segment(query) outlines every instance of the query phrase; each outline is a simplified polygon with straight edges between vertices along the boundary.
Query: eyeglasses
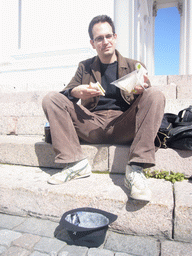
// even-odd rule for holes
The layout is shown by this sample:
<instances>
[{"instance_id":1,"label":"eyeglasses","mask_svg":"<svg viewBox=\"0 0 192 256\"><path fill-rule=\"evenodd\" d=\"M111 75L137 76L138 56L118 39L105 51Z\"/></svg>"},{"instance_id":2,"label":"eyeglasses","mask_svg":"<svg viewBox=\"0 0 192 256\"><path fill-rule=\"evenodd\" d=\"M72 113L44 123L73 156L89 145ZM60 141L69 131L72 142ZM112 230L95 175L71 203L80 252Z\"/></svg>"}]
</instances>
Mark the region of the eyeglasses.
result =
<instances>
[{"instance_id":1,"label":"eyeglasses","mask_svg":"<svg viewBox=\"0 0 192 256\"><path fill-rule=\"evenodd\" d=\"M108 34L104 36L99 36L92 40L94 41L98 43L99 43L103 42L105 38L109 41L113 41L112 40L114 36L114 34Z\"/></svg>"}]
</instances>

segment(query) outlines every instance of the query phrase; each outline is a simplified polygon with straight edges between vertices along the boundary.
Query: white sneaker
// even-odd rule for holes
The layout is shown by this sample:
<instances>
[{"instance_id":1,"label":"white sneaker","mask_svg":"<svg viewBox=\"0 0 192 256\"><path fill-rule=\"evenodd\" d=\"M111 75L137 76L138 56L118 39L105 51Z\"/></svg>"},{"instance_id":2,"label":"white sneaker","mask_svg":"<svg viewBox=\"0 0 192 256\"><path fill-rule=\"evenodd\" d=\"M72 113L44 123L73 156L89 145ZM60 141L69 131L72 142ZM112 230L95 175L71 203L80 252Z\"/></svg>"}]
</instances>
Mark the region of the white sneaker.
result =
<instances>
[{"instance_id":1,"label":"white sneaker","mask_svg":"<svg viewBox=\"0 0 192 256\"><path fill-rule=\"evenodd\" d=\"M143 168L141 167L136 166L132 165L133 166L127 165L126 168L124 183L125 187L128 188L129 192L130 192L129 196L133 199L146 201L150 201L151 199L151 191L148 187L147 182L147 180L143 173Z\"/></svg>"},{"instance_id":2,"label":"white sneaker","mask_svg":"<svg viewBox=\"0 0 192 256\"><path fill-rule=\"evenodd\" d=\"M91 167L89 164L87 159L86 159L81 160L81 161L69 164L60 172L53 175L49 178L47 182L50 184L54 185L58 185L64 183L73 179L76 179L90 176L91 174Z\"/></svg>"}]
</instances>

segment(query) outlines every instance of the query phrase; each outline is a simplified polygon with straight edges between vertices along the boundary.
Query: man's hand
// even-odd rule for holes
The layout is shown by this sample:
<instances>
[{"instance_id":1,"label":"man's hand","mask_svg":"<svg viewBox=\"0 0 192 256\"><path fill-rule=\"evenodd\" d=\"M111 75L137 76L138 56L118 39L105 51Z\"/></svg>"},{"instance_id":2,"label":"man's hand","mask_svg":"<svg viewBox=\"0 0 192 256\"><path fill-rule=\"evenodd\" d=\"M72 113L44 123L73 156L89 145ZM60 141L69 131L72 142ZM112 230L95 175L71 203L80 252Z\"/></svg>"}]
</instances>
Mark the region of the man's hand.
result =
<instances>
[{"instance_id":1,"label":"man's hand","mask_svg":"<svg viewBox=\"0 0 192 256\"><path fill-rule=\"evenodd\" d=\"M90 85L86 84L88 85L84 84L86 85L80 85L76 87L73 88L71 92L71 96L77 98L84 100L94 97L101 95L101 93L97 90L90 87Z\"/></svg>"},{"instance_id":2,"label":"man's hand","mask_svg":"<svg viewBox=\"0 0 192 256\"><path fill-rule=\"evenodd\" d=\"M149 79L147 75L144 75L144 83L142 87L141 85L135 86L134 91L135 91L134 94L142 94L144 90L148 88L149 84L148 86L147 82Z\"/></svg>"}]
</instances>

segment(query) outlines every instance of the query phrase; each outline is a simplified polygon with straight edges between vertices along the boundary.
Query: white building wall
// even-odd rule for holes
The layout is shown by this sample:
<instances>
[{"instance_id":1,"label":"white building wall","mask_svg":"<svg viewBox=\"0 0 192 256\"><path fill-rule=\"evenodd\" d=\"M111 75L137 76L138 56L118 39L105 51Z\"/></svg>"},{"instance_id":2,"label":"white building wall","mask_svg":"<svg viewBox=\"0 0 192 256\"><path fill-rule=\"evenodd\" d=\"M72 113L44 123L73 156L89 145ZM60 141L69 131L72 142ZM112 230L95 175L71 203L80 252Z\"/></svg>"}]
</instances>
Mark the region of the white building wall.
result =
<instances>
[{"instance_id":1,"label":"white building wall","mask_svg":"<svg viewBox=\"0 0 192 256\"><path fill-rule=\"evenodd\" d=\"M147 67L150 75L154 75L154 39L155 17L153 11L154 0L98 0L96 1L84 0L0 0L0 7L0 91L55 90L62 90L64 85L68 83L75 72L79 61L93 56L97 53L92 48L89 41L88 26L91 19L96 15L107 14L114 20L117 34L118 35L117 48L124 56L142 61ZM192 0L160 0L155 2L157 3L157 9L177 6L179 1L182 5L181 28L180 67L180 74L192 74L192 20L191 16L192 10Z\"/></svg>"},{"instance_id":2,"label":"white building wall","mask_svg":"<svg viewBox=\"0 0 192 256\"><path fill-rule=\"evenodd\" d=\"M95 1L85 0L40 0L1 0L0 16L2 17L0 35L1 41L0 45L1 49L0 54L0 91L53 90L51 89L59 90L63 89L63 84L67 84L76 71L77 66L80 61L93 56L96 54L89 42L88 27L89 23L93 17L97 15L106 14L114 19L114 0L99 0Z\"/></svg>"}]
</instances>

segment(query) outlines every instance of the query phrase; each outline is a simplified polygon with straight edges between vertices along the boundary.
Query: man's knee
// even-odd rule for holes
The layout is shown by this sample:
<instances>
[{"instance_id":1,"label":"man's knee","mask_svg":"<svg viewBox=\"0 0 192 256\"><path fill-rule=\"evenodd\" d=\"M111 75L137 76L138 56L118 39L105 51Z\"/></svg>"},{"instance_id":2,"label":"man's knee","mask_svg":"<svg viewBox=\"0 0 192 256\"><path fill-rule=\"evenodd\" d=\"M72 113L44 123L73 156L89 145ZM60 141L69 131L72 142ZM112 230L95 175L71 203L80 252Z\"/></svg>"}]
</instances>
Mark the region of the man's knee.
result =
<instances>
[{"instance_id":1,"label":"man's knee","mask_svg":"<svg viewBox=\"0 0 192 256\"><path fill-rule=\"evenodd\" d=\"M148 88L145 92L149 101L150 99L152 102L161 103L165 105L165 96L159 89L154 87L149 87L151 88Z\"/></svg>"},{"instance_id":2,"label":"man's knee","mask_svg":"<svg viewBox=\"0 0 192 256\"><path fill-rule=\"evenodd\" d=\"M53 101L57 96L58 98L58 94L60 93L52 91L50 92L48 92L44 97L42 101L42 106L44 107L48 105L46 104L50 104L52 101L53 103Z\"/></svg>"}]
</instances>

